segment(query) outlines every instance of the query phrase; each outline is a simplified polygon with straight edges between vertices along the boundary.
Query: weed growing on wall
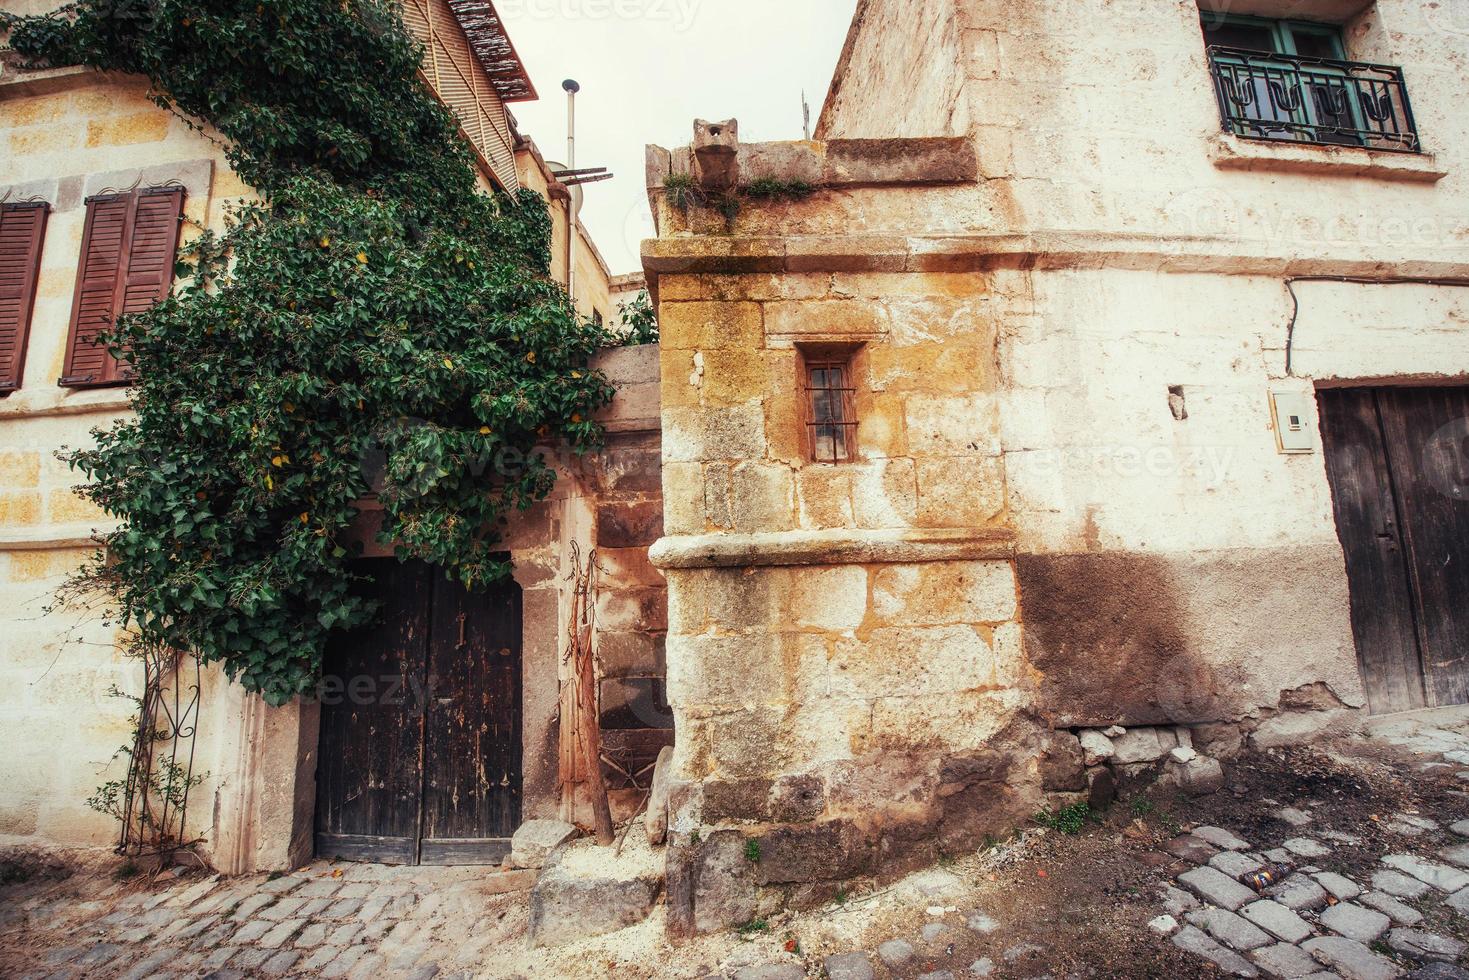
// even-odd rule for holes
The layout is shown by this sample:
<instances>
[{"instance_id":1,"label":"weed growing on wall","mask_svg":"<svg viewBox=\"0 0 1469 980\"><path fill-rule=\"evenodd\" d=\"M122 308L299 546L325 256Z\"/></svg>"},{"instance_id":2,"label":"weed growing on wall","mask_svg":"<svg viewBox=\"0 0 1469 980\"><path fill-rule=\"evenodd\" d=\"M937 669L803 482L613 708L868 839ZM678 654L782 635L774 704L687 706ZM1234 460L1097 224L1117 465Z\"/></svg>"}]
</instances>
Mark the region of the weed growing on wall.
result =
<instances>
[{"instance_id":1,"label":"weed growing on wall","mask_svg":"<svg viewBox=\"0 0 1469 980\"><path fill-rule=\"evenodd\" d=\"M190 650L275 705L314 688L329 635L371 622L377 610L353 594L348 535L363 499L375 494L382 508L380 539L401 557L428 560L473 588L508 575L498 534L509 514L547 496L556 477L540 450L561 442L579 454L598 445L602 431L591 419L613 391L586 360L610 338L579 315L549 273L551 225L544 201L528 190L515 196L483 193L454 121L417 76L420 53L390 0L81 1L56 16L10 19L12 47L34 62L75 63L148 76L159 101L222 142L231 165L261 196L237 209L223 234L202 233L183 250L176 294L150 311L122 318L106 342L134 370L133 415L97 432L95 445L67 456L90 479L81 492L120 522L86 575L107 592L141 645Z\"/></svg>"}]
</instances>

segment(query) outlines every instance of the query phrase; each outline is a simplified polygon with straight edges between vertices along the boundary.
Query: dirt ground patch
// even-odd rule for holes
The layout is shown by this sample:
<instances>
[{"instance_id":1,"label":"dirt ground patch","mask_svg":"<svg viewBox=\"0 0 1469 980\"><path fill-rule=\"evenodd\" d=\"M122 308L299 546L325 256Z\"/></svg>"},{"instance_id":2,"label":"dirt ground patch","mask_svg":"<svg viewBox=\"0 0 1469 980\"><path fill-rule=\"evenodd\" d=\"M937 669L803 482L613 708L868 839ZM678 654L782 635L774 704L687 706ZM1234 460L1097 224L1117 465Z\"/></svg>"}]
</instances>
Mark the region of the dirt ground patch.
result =
<instances>
[{"instance_id":1,"label":"dirt ground patch","mask_svg":"<svg viewBox=\"0 0 1469 980\"><path fill-rule=\"evenodd\" d=\"M879 980L910 980L945 971L955 980L979 974L1003 978L1212 978L1221 970L1147 928L1166 909L1162 890L1193 865L1164 849L1176 836L1202 825L1226 828L1263 853L1303 834L1330 840L1331 854L1311 860L1314 866L1366 882L1389 852L1430 856L1462 840L1446 827L1469 816L1469 788L1457 767L1360 740L1326 749L1273 750L1231 760L1225 790L1199 799L1156 787L1088 818L1076 835L1033 825L1010 839L883 887L856 889L825 908L780 914L745 930L674 945L664 935L662 910L628 930L550 950L528 949L526 898L522 883L464 871L432 878L420 870L318 863L284 878L258 877L215 883L197 874L169 881L116 880L92 867L58 880L55 863L35 865L0 886L0 974L68 977L169 976L453 976L495 978L733 978L751 980L822 977L830 955L862 952ZM1425 916L1421 929L1469 942L1469 918L1454 913L1436 893L1413 903ZM258 950L240 939L258 918L266 943L288 901L299 901L292 916L321 907L277 945ZM911 955L886 962L879 951L892 942L911 946ZM1311 817L1308 826L1294 827L1280 816L1287 806ZM260 894L283 895L244 917L236 915ZM222 918L209 905L222 888L234 895ZM1406 974L1419 964L1374 945Z\"/></svg>"}]
</instances>

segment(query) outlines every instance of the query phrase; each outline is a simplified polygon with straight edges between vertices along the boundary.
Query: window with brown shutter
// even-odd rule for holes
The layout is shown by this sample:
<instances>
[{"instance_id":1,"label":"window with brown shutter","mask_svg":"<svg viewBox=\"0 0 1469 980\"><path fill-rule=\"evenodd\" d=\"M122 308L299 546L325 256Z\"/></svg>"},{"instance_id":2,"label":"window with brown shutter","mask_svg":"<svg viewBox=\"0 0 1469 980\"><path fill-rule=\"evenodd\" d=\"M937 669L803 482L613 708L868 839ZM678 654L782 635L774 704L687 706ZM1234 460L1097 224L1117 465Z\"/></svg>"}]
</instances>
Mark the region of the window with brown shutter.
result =
<instances>
[{"instance_id":1,"label":"window with brown shutter","mask_svg":"<svg viewBox=\"0 0 1469 980\"><path fill-rule=\"evenodd\" d=\"M0 398L21 386L28 333L34 304L44 237L50 206L47 202L18 202L0 204Z\"/></svg>"},{"instance_id":2,"label":"window with brown shutter","mask_svg":"<svg viewBox=\"0 0 1469 980\"><path fill-rule=\"evenodd\" d=\"M66 366L60 385L78 387L124 384L129 381L126 366L112 357L96 338L122 314L142 312L167 296L172 284L184 195L182 187L163 187L97 196L87 199L87 211L72 314Z\"/></svg>"}]
</instances>

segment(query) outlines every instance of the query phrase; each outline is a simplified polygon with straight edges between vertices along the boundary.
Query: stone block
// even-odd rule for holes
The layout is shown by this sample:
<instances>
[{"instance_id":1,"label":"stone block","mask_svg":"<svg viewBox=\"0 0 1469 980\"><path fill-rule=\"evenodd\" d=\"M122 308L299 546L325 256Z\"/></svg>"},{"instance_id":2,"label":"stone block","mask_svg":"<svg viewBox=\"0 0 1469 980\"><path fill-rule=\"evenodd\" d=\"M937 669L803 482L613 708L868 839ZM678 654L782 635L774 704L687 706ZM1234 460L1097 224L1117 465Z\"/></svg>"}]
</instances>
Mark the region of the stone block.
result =
<instances>
[{"instance_id":1,"label":"stone block","mask_svg":"<svg viewBox=\"0 0 1469 980\"><path fill-rule=\"evenodd\" d=\"M1216 942L1195 926L1186 926L1171 937L1173 944L1187 952L1207 959L1214 963L1227 973L1237 976L1252 977L1257 976L1258 972L1247 960Z\"/></svg>"},{"instance_id":2,"label":"stone block","mask_svg":"<svg viewBox=\"0 0 1469 980\"><path fill-rule=\"evenodd\" d=\"M1375 892L1367 892L1356 898L1359 903L1388 915L1395 924L1410 927L1416 926L1422 922L1424 917L1421 913L1397 899L1383 893Z\"/></svg>"},{"instance_id":3,"label":"stone block","mask_svg":"<svg viewBox=\"0 0 1469 980\"><path fill-rule=\"evenodd\" d=\"M824 961L826 977L830 980L874 980L874 971L871 963L866 954L861 952L830 955Z\"/></svg>"},{"instance_id":4,"label":"stone block","mask_svg":"<svg viewBox=\"0 0 1469 980\"><path fill-rule=\"evenodd\" d=\"M974 144L966 137L925 137L921 138L850 139L827 139L822 183L827 185L854 184L970 183L978 179L978 161Z\"/></svg>"},{"instance_id":5,"label":"stone block","mask_svg":"<svg viewBox=\"0 0 1469 980\"><path fill-rule=\"evenodd\" d=\"M799 568L791 570L781 569L768 572L782 604L781 618L771 626L792 623L798 627L836 631L853 630L862 625L867 614L868 592L868 572L863 566L847 566Z\"/></svg>"},{"instance_id":6,"label":"stone block","mask_svg":"<svg viewBox=\"0 0 1469 980\"><path fill-rule=\"evenodd\" d=\"M884 627L871 630L865 644L840 645L833 650L829 675L829 690L833 696L860 699L939 695L992 687L995 680L995 660L992 648L974 627L958 625L929 627ZM926 704L896 705L895 722L905 706L914 712L913 723L919 723L925 711L938 706L937 701Z\"/></svg>"},{"instance_id":7,"label":"stone block","mask_svg":"<svg viewBox=\"0 0 1469 980\"><path fill-rule=\"evenodd\" d=\"M1410 854L1391 854L1382 858L1383 863L1442 891L1455 892L1469 887L1469 873L1440 863L1426 860Z\"/></svg>"},{"instance_id":8,"label":"stone block","mask_svg":"<svg viewBox=\"0 0 1469 980\"><path fill-rule=\"evenodd\" d=\"M1250 958L1265 971L1268 976L1290 978L1303 978L1319 971L1319 966L1310 955L1293 945L1283 942L1253 950Z\"/></svg>"},{"instance_id":9,"label":"stone block","mask_svg":"<svg viewBox=\"0 0 1469 980\"><path fill-rule=\"evenodd\" d=\"M1254 901L1240 910L1240 915L1285 943L1299 943L1312 935L1312 928L1292 910L1276 902L1269 900Z\"/></svg>"},{"instance_id":10,"label":"stone block","mask_svg":"<svg viewBox=\"0 0 1469 980\"><path fill-rule=\"evenodd\" d=\"M1256 893L1212 867L1199 866L1179 876L1178 881L1205 901L1230 911L1236 910L1256 899Z\"/></svg>"},{"instance_id":11,"label":"stone block","mask_svg":"<svg viewBox=\"0 0 1469 980\"><path fill-rule=\"evenodd\" d=\"M890 459L852 465L854 514L858 528L905 528L913 526L917 511L917 489L915 463L910 459Z\"/></svg>"},{"instance_id":12,"label":"stone block","mask_svg":"<svg viewBox=\"0 0 1469 980\"><path fill-rule=\"evenodd\" d=\"M639 501L599 501L596 510L597 529L596 539L598 548L629 548L649 546L663 535L663 507L661 499Z\"/></svg>"},{"instance_id":13,"label":"stone block","mask_svg":"<svg viewBox=\"0 0 1469 980\"><path fill-rule=\"evenodd\" d=\"M1080 791L1086 788L1086 776L1084 756L1082 746L1076 736L1067 731L1055 731L1048 736L1040 758L1040 773L1043 789L1050 791Z\"/></svg>"},{"instance_id":14,"label":"stone block","mask_svg":"<svg viewBox=\"0 0 1469 980\"><path fill-rule=\"evenodd\" d=\"M698 846L692 862L691 879L692 925L697 934L717 932L753 919L758 907L753 865L745 855L745 838L736 831L721 831L712 834Z\"/></svg>"},{"instance_id":15,"label":"stone block","mask_svg":"<svg viewBox=\"0 0 1469 980\"><path fill-rule=\"evenodd\" d=\"M636 853L629 856L625 851L622 860L603 854L573 867L562 861L545 870L532 890L528 931L531 947L555 946L616 931L644 920L649 915L660 892L660 876L657 864Z\"/></svg>"},{"instance_id":16,"label":"stone block","mask_svg":"<svg viewBox=\"0 0 1469 980\"><path fill-rule=\"evenodd\" d=\"M845 528L854 526L853 493L852 475L848 467L839 465L806 465L796 471L796 488L798 504L798 521L801 528L816 529Z\"/></svg>"},{"instance_id":17,"label":"stone block","mask_svg":"<svg viewBox=\"0 0 1469 980\"><path fill-rule=\"evenodd\" d=\"M877 302L861 300L822 300L770 302L764 305L764 329L767 337L791 340L859 340L877 337L887 332L888 321L885 309Z\"/></svg>"},{"instance_id":18,"label":"stone block","mask_svg":"<svg viewBox=\"0 0 1469 980\"><path fill-rule=\"evenodd\" d=\"M1337 936L1311 938L1300 947L1322 964L1334 970L1346 980L1391 980L1399 975L1399 970L1392 961L1371 951L1366 945L1351 939Z\"/></svg>"},{"instance_id":19,"label":"stone block","mask_svg":"<svg viewBox=\"0 0 1469 980\"><path fill-rule=\"evenodd\" d=\"M167 136L171 115L160 108L88 120L86 144L90 147L109 147L162 141Z\"/></svg>"},{"instance_id":20,"label":"stone block","mask_svg":"<svg viewBox=\"0 0 1469 980\"><path fill-rule=\"evenodd\" d=\"M787 466L746 463L734 467L730 474L729 498L732 526L735 530L745 532L763 532L789 530L795 527L794 479L791 470Z\"/></svg>"},{"instance_id":21,"label":"stone block","mask_svg":"<svg viewBox=\"0 0 1469 980\"><path fill-rule=\"evenodd\" d=\"M995 396L987 392L971 392L960 395L908 394L905 401L906 431L910 451L916 456L949 456L971 454L996 458L1000 453L998 418Z\"/></svg>"},{"instance_id":22,"label":"stone block","mask_svg":"<svg viewBox=\"0 0 1469 980\"><path fill-rule=\"evenodd\" d=\"M1192 833L1216 847L1229 850L1244 851L1249 849L1249 843L1231 832L1222 828L1210 826L1202 826L1195 829Z\"/></svg>"},{"instance_id":23,"label":"stone block","mask_svg":"<svg viewBox=\"0 0 1469 980\"><path fill-rule=\"evenodd\" d=\"M731 350L705 351L702 356L702 376L699 387L705 407L720 407L744 405L762 402L774 392L785 393L787 402L794 403L795 384L772 386L772 366L765 350Z\"/></svg>"},{"instance_id":24,"label":"stone block","mask_svg":"<svg viewBox=\"0 0 1469 980\"><path fill-rule=\"evenodd\" d=\"M1395 928L1389 933L1387 942L1392 949L1415 960L1454 963L1462 956L1466 948L1464 943L1448 937L1417 930L1402 928Z\"/></svg>"},{"instance_id":25,"label":"stone block","mask_svg":"<svg viewBox=\"0 0 1469 980\"><path fill-rule=\"evenodd\" d=\"M872 602L874 616L880 621L894 625L933 625L1004 622L1016 618L1017 596L1013 568L1008 561L956 561L882 566L873 577Z\"/></svg>"},{"instance_id":26,"label":"stone block","mask_svg":"<svg viewBox=\"0 0 1469 980\"><path fill-rule=\"evenodd\" d=\"M510 863L517 868L542 868L557 847L578 836L579 832L574 825L558 820L535 819L527 821L520 826L513 835L510 857Z\"/></svg>"},{"instance_id":27,"label":"stone block","mask_svg":"<svg viewBox=\"0 0 1469 980\"><path fill-rule=\"evenodd\" d=\"M785 823L795 823L811 821L820 816L826 807L825 781L821 776L814 774L796 774L781 777L774 782L769 793L768 806L771 819Z\"/></svg>"},{"instance_id":28,"label":"stone block","mask_svg":"<svg viewBox=\"0 0 1469 980\"><path fill-rule=\"evenodd\" d=\"M1388 917L1380 912L1348 902L1340 902L1322 911L1317 918L1320 924L1338 934L1365 944L1370 943L1386 932L1390 925Z\"/></svg>"},{"instance_id":29,"label":"stone block","mask_svg":"<svg viewBox=\"0 0 1469 980\"><path fill-rule=\"evenodd\" d=\"M0 525L12 527L35 524L40 521L40 508L41 498L39 494L34 492L0 492ZM64 491L69 496L69 491Z\"/></svg>"},{"instance_id":30,"label":"stone block","mask_svg":"<svg viewBox=\"0 0 1469 980\"><path fill-rule=\"evenodd\" d=\"M1217 940L1236 950L1243 952L1271 944L1271 938L1265 931L1238 915L1220 908L1204 908L1189 913L1187 917L1190 923L1204 929Z\"/></svg>"},{"instance_id":31,"label":"stone block","mask_svg":"<svg viewBox=\"0 0 1469 980\"><path fill-rule=\"evenodd\" d=\"M709 350L732 349L754 350L763 346L764 336L762 310L760 304L748 302L670 302L664 299L658 307L660 346L666 349L690 349Z\"/></svg>"},{"instance_id":32,"label":"stone block","mask_svg":"<svg viewBox=\"0 0 1469 980\"><path fill-rule=\"evenodd\" d=\"M655 763L644 818L644 826L649 842L654 845L661 845L666 838L669 814L669 782L673 753L673 746L665 746L660 750Z\"/></svg>"},{"instance_id":33,"label":"stone block","mask_svg":"<svg viewBox=\"0 0 1469 980\"><path fill-rule=\"evenodd\" d=\"M1430 891L1430 886L1416 878L1397 871L1381 870L1373 873L1371 884L1373 889L1399 898L1418 898Z\"/></svg>"},{"instance_id":34,"label":"stone block","mask_svg":"<svg viewBox=\"0 0 1469 980\"><path fill-rule=\"evenodd\" d=\"M1183 790L1194 796L1208 795L1220 791L1224 785L1224 772L1222 764L1216 759L1198 756L1184 763L1171 763L1172 776Z\"/></svg>"},{"instance_id":35,"label":"stone block","mask_svg":"<svg viewBox=\"0 0 1469 980\"><path fill-rule=\"evenodd\" d=\"M914 462L917 485L917 506L915 525L921 527L978 527L990 524L1003 512L1005 505L1005 490L1003 470L999 459L994 457L962 456L958 457L919 458Z\"/></svg>"},{"instance_id":36,"label":"stone block","mask_svg":"<svg viewBox=\"0 0 1469 980\"><path fill-rule=\"evenodd\" d=\"M1101 732L1094 729L1088 729L1081 732L1079 738L1081 747L1085 755L1085 761L1088 766L1096 765L1112 758L1115 753L1115 747L1111 739Z\"/></svg>"},{"instance_id":37,"label":"stone block","mask_svg":"<svg viewBox=\"0 0 1469 980\"><path fill-rule=\"evenodd\" d=\"M1166 743L1160 738L1158 729L1146 727L1128 729L1123 735L1113 739L1114 753L1113 762L1119 764L1130 764L1154 762L1163 757L1173 746L1171 742Z\"/></svg>"}]
</instances>

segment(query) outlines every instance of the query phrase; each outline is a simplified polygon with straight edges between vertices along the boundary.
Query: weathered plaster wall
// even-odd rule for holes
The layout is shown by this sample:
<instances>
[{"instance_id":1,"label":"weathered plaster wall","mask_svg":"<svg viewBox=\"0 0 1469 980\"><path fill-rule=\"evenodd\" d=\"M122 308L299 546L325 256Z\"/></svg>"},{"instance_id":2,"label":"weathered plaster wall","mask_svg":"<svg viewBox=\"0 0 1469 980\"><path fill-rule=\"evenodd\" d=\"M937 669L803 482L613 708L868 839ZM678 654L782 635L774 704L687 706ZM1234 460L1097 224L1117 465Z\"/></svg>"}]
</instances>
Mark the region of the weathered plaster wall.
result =
<instances>
[{"instance_id":1,"label":"weathered plaster wall","mask_svg":"<svg viewBox=\"0 0 1469 980\"><path fill-rule=\"evenodd\" d=\"M113 754L128 739L131 704L108 695L109 688L136 691L142 673L114 647L115 633L98 609L47 609L55 604L54 591L87 558L90 529L105 525L102 515L71 492L77 477L53 456L59 447L86 445L91 430L126 409L126 396L116 389L87 391L59 388L87 195L144 182L180 181L186 188L184 236L196 234L198 225L220 228L226 201L248 192L227 170L216 147L147 100L143 81L73 69L27 75L6 74L0 85L0 196L40 197L52 203L22 388L0 401L0 562L5 568L5 597L0 603L4 653L0 657L0 736L15 746L48 745L47 754L15 753L0 779L0 830L62 841L99 844L111 841L117 828L111 818L89 810L84 802L100 784L123 773ZM207 760L197 768L212 771L210 781L197 789L191 829L207 834L220 769Z\"/></svg>"},{"instance_id":2,"label":"weathered plaster wall","mask_svg":"<svg viewBox=\"0 0 1469 980\"><path fill-rule=\"evenodd\" d=\"M857 137L887 135L896 119L925 119L933 134L947 133L938 105L957 97L954 118L966 119L1001 234L972 236L963 246L975 268L1016 268L1024 298L1002 317L997 364L1006 501L1017 536L1027 654L1043 675L1039 706L1056 725L1238 718L1282 728L1276 710L1302 701L1298 688L1326 683L1325 707L1364 704L1350 627L1345 573L1321 454L1290 456L1277 453L1267 400L1272 389L1309 393L1319 384L1464 382L1464 287L1301 282L1290 376L1284 353L1293 304L1283 280L1293 275L1466 277L1469 218L1463 195L1469 124L1457 109L1469 52L1469 29L1452 8L1424 0L1204 3L1210 9L1341 22L1350 58L1403 66L1426 155L1259 143L1222 135L1196 0L1147 3L957 0L951 8L963 85L911 93L928 108L895 109L890 92L865 81L884 56L901 65L925 49L927 28L890 29L916 5L900 0L868 0L854 24L853 56L822 121L825 132ZM919 212L912 235L954 235ZM1189 418L1175 420L1168 400L1179 385ZM1313 714L1319 724L1339 717L1328 709Z\"/></svg>"},{"instance_id":3,"label":"weathered plaster wall","mask_svg":"<svg viewBox=\"0 0 1469 980\"><path fill-rule=\"evenodd\" d=\"M860 0L814 136L819 140L856 136L867 138L917 136L962 135L968 131L970 104L963 94L967 80L960 48L968 39L955 15L955 0Z\"/></svg>"}]
</instances>

